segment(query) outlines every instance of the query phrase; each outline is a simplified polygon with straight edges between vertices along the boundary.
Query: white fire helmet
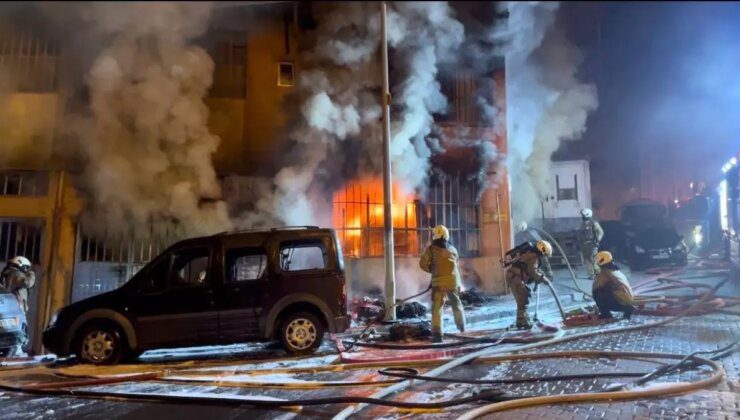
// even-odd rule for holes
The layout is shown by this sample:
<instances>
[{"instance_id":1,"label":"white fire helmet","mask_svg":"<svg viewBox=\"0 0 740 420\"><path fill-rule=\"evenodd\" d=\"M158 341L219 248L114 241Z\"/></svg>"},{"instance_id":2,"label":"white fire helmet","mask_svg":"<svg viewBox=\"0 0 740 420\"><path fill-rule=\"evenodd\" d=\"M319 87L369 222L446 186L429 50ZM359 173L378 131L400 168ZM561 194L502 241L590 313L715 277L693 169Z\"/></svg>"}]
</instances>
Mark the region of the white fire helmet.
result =
<instances>
[{"instance_id":1,"label":"white fire helmet","mask_svg":"<svg viewBox=\"0 0 740 420\"><path fill-rule=\"evenodd\" d=\"M443 225L438 225L433 229L432 234L433 241L438 239L443 238L446 240L449 240L449 232L447 228Z\"/></svg>"},{"instance_id":2,"label":"white fire helmet","mask_svg":"<svg viewBox=\"0 0 740 420\"><path fill-rule=\"evenodd\" d=\"M528 224L525 222L521 222L517 227L518 232L526 232L528 229Z\"/></svg>"},{"instance_id":3,"label":"white fire helmet","mask_svg":"<svg viewBox=\"0 0 740 420\"><path fill-rule=\"evenodd\" d=\"M583 218L590 218L594 215L593 214L592 210L588 208L585 208L581 210L581 214Z\"/></svg>"},{"instance_id":4,"label":"white fire helmet","mask_svg":"<svg viewBox=\"0 0 740 420\"><path fill-rule=\"evenodd\" d=\"M538 241L537 240L536 247L543 256L551 257L553 253L553 249L551 244L549 242L542 240Z\"/></svg>"},{"instance_id":5,"label":"white fire helmet","mask_svg":"<svg viewBox=\"0 0 740 420\"><path fill-rule=\"evenodd\" d=\"M597 265L602 266L611 263L613 260L613 255L608 251L601 251L596 254L595 259L595 263L596 261Z\"/></svg>"},{"instance_id":6,"label":"white fire helmet","mask_svg":"<svg viewBox=\"0 0 740 420\"><path fill-rule=\"evenodd\" d=\"M31 267L31 262L25 257L21 256L17 256L8 261L8 263L13 265L21 269L30 269Z\"/></svg>"}]
</instances>

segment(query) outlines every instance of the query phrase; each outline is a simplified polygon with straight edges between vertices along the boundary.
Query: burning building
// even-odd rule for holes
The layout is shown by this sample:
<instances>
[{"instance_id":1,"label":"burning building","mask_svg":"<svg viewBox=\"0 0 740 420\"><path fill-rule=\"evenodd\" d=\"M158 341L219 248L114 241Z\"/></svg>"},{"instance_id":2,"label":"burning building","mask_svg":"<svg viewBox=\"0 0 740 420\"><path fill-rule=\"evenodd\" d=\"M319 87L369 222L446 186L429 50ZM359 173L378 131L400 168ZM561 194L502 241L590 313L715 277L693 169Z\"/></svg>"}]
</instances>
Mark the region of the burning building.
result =
<instances>
[{"instance_id":1,"label":"burning building","mask_svg":"<svg viewBox=\"0 0 740 420\"><path fill-rule=\"evenodd\" d=\"M319 224L337 229L346 258L349 283L359 293L383 282L382 239L383 202L380 178L379 77L377 8L371 3L254 2L217 4L172 3L90 4L63 9L52 4L15 6L1 17L14 25L4 25L0 48L0 115L6 148L0 159L0 259L21 253L31 258L40 280L32 293L31 329L38 347L38 333L60 306L118 287L166 246L180 237L209 234L224 230L274 225ZM534 141L509 153L507 141L507 80L504 69L505 44L517 36L496 4L485 14L475 3L396 2L388 9L392 98L393 219L399 297L424 289L429 280L418 268L418 257L429 242L431 227L445 223L460 252L466 284L495 294L506 291L499 261L512 244L509 155L526 164ZM542 7L552 14L556 7L513 4L518 20L537 15L527 8Z\"/></svg>"}]
</instances>

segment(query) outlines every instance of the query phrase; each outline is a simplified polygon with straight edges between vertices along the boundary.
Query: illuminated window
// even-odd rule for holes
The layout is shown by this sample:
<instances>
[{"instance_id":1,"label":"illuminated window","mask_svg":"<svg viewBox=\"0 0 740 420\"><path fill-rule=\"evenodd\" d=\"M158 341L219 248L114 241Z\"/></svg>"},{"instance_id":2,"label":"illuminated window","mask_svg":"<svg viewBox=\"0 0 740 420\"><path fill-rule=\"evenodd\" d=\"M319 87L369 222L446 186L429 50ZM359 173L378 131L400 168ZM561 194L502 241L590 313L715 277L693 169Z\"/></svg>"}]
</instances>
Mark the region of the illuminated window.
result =
<instances>
[{"instance_id":1,"label":"illuminated window","mask_svg":"<svg viewBox=\"0 0 740 420\"><path fill-rule=\"evenodd\" d=\"M294 64L291 62L278 62L278 86L286 87L290 87L294 86Z\"/></svg>"},{"instance_id":2,"label":"illuminated window","mask_svg":"<svg viewBox=\"0 0 740 420\"><path fill-rule=\"evenodd\" d=\"M393 206L392 210L394 233L394 247L396 255L418 256L431 240L431 231L435 225L444 224L450 231L451 241L457 248L461 256L476 256L480 254L479 213L476 188L473 183L463 181L458 177L449 177L448 179L432 181L425 197L407 193L398 185L393 186ZM339 238L345 255L356 257L377 257L383 255L383 232L384 218L382 180L378 178L362 178L347 183L340 189L334 193L332 220L334 228L338 231Z\"/></svg>"}]
</instances>

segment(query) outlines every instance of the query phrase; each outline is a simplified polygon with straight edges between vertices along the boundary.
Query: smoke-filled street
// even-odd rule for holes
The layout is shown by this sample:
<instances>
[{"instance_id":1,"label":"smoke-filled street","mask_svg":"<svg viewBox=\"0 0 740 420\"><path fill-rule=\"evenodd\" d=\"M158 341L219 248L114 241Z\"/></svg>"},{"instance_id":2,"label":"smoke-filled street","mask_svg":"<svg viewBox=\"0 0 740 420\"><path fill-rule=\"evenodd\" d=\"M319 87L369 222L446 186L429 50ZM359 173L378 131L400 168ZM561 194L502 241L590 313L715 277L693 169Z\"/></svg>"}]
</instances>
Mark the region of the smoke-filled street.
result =
<instances>
[{"instance_id":1,"label":"smoke-filled street","mask_svg":"<svg viewBox=\"0 0 740 420\"><path fill-rule=\"evenodd\" d=\"M3 414L7 419L116 417L121 418L287 418L294 417L329 418L350 405L339 402L281 409L252 409L247 399L274 400L315 399L371 395L396 383L401 379L380 374L378 370L395 366L412 367L422 374L453 359L453 355L415 364L403 360L417 357L421 351L397 350L385 352L395 360L386 362L383 367L358 360L373 358L372 350L364 349L338 354L334 343L327 339L315 356L300 359L286 358L281 351L262 346L233 346L146 353L138 364L113 367L94 367L59 363L2 367L2 382L25 386L71 384L66 390L100 392L110 396L105 400L76 398L72 396L16 396L8 392L2 394ZM572 342L548 346L517 353L523 355L550 354L546 359L498 360L494 355L484 356L471 363L451 369L439 377L452 378L450 383L416 381L389 400L419 403L450 400L498 388L518 397L604 391L611 384L636 380L629 377L581 378L501 384L477 385L454 382L469 380L523 379L561 375L604 373L646 373L672 360L665 358L647 358L626 353L687 354L696 350L713 350L731 343L738 333L737 322L721 314L688 317L665 325L632 332L607 333L609 329L654 323L660 317L636 315L630 323L623 321L599 327L568 328L564 336L599 331L596 335ZM739 356L735 354L719 362L726 376L712 389L686 395L628 402L611 401L602 403L585 402L562 406L539 406L495 414L492 418L524 418L528 416L554 418L732 418L736 416L738 403L737 389ZM410 409L370 406L357 414L358 418L400 418L415 414L436 418L455 418L485 402L479 402L442 409ZM471 315L471 335L477 331L500 334L512 308L504 301L475 310ZM673 373L661 378L646 388L704 380L712 375L712 369L702 369ZM723 270L693 267L674 277L712 286L722 279ZM552 301L543 297L541 304L547 322L557 321L558 316ZM566 286L572 281L560 270L555 284ZM737 284L719 289L720 294L738 294ZM563 359L562 352L589 352L593 354ZM177 400L145 401L150 396L168 396ZM625 352L623 357L605 355L606 351ZM643 282L651 276L635 275L635 283ZM567 300L569 308L580 304L579 299ZM187 403L186 398L211 398ZM517 345L501 345L501 351ZM481 343L480 348L498 349ZM98 385L94 383L98 378L105 382ZM567 295L564 286L557 289Z\"/></svg>"},{"instance_id":2,"label":"smoke-filled street","mask_svg":"<svg viewBox=\"0 0 740 420\"><path fill-rule=\"evenodd\" d=\"M0 3L0 419L352 418L557 419L737 418L740 282L740 128L734 112L740 105L740 88L733 72L739 53L740 4L727 2L455 2L437 1L59 2L33 1Z\"/></svg>"}]
</instances>

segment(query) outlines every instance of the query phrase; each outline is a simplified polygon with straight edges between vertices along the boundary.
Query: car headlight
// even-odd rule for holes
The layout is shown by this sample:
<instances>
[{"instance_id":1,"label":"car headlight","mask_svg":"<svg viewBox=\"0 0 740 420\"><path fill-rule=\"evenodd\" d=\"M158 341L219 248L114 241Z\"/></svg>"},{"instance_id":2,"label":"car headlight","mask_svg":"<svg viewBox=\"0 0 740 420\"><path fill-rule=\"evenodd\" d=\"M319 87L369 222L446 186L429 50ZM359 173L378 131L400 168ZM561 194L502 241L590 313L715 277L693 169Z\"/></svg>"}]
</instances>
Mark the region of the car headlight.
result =
<instances>
[{"instance_id":1,"label":"car headlight","mask_svg":"<svg viewBox=\"0 0 740 420\"><path fill-rule=\"evenodd\" d=\"M635 245L635 252L639 254L641 254L645 253L645 250L639 246L637 245Z\"/></svg>"}]
</instances>

